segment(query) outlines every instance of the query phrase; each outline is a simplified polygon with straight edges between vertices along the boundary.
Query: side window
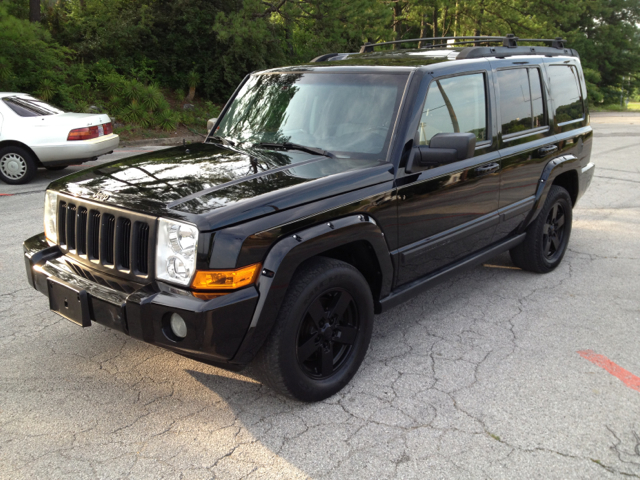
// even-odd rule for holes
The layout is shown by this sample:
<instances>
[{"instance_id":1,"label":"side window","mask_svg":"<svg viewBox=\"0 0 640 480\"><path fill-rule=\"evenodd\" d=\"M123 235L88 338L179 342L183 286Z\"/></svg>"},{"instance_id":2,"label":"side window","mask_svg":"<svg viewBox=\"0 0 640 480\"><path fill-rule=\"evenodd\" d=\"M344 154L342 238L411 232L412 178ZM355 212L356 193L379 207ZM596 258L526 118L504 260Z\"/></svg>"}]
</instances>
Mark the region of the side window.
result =
<instances>
[{"instance_id":1,"label":"side window","mask_svg":"<svg viewBox=\"0 0 640 480\"><path fill-rule=\"evenodd\" d=\"M584 109L577 71L574 66L564 65L551 65L549 68L549 73L551 90L556 108L556 122L561 123L584 118Z\"/></svg>"},{"instance_id":2,"label":"side window","mask_svg":"<svg viewBox=\"0 0 640 480\"><path fill-rule=\"evenodd\" d=\"M502 135L513 134L545 125L544 110L544 104L539 71L537 68L518 68L498 71L498 78L500 93L500 105L502 128Z\"/></svg>"},{"instance_id":3,"label":"side window","mask_svg":"<svg viewBox=\"0 0 640 480\"><path fill-rule=\"evenodd\" d=\"M428 145L432 137L439 133L475 133L478 142L487 139L486 101L485 76L481 73L434 80L429 87L419 126L419 137L421 145Z\"/></svg>"}]
</instances>

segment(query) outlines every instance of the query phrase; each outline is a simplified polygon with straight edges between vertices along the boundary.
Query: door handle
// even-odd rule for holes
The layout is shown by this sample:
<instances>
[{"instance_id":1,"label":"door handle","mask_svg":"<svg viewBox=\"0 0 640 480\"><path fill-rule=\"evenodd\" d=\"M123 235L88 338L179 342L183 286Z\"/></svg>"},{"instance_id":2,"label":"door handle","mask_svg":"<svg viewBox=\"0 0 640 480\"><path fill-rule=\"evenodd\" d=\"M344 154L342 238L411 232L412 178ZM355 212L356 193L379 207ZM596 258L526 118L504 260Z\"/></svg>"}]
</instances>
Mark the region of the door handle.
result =
<instances>
[{"instance_id":1,"label":"door handle","mask_svg":"<svg viewBox=\"0 0 640 480\"><path fill-rule=\"evenodd\" d=\"M483 166L475 168L475 172L479 175L483 175L493 173L499 170L499 164L494 162Z\"/></svg>"},{"instance_id":2,"label":"door handle","mask_svg":"<svg viewBox=\"0 0 640 480\"><path fill-rule=\"evenodd\" d=\"M551 146L546 146L539 149L538 150L538 154L542 157L543 157L554 152L558 150L558 146L556 145L549 145Z\"/></svg>"}]
</instances>

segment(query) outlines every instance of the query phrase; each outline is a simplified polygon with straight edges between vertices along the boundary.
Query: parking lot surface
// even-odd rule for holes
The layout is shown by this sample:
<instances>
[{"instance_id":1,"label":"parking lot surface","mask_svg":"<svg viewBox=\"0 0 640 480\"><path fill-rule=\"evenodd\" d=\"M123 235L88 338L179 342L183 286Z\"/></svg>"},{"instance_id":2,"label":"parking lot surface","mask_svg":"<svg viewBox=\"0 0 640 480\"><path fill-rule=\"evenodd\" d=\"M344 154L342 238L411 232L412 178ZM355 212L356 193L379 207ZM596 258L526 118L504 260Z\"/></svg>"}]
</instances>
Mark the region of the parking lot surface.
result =
<instances>
[{"instance_id":1,"label":"parking lot surface","mask_svg":"<svg viewBox=\"0 0 640 480\"><path fill-rule=\"evenodd\" d=\"M0 249L0 479L60 478L77 479L122 478L148 479L273 478L640 478L640 382L640 326L640 124L600 121L594 125L595 179L575 210L570 249L558 270L539 276L514 268L506 254L455 278L382 315L377 316L371 346L360 372L344 390L325 401L311 405L283 399L253 379L253 372L232 373L150 346L98 325L83 329L50 312L47 298L30 288L25 278L21 241L42 231L43 191L55 172L40 172L34 184L12 187L0 184L0 204L2 231ZM129 155L145 149L130 149L113 155Z\"/></svg>"}]
</instances>

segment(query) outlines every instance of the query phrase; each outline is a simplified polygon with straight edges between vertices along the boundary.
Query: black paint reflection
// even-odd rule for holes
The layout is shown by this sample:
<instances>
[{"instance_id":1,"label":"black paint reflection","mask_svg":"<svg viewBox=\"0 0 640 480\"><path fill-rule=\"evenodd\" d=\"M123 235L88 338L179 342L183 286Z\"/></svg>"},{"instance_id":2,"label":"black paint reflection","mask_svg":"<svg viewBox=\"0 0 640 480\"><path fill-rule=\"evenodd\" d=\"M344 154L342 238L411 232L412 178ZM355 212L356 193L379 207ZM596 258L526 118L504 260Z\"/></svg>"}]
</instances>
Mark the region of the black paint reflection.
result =
<instances>
[{"instance_id":1,"label":"black paint reflection","mask_svg":"<svg viewBox=\"0 0 640 480\"><path fill-rule=\"evenodd\" d=\"M377 165L378 161L363 159L329 158L296 151L278 151L259 148L239 149L212 144L189 145L188 154L183 146L138 156L77 172L54 182L51 188L87 198L100 190L109 194L109 203L147 213L161 214L168 209L189 213L203 213L245 200L332 175ZM274 209L265 204L265 213Z\"/></svg>"}]
</instances>

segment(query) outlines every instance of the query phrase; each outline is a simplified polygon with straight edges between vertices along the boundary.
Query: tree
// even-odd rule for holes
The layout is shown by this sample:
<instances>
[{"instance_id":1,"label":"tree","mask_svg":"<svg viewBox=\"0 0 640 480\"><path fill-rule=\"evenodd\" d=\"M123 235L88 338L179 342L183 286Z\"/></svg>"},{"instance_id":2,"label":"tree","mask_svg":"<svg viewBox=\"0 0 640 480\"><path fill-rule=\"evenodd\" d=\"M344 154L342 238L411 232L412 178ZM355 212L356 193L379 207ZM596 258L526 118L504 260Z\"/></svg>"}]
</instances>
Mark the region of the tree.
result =
<instances>
[{"instance_id":1,"label":"tree","mask_svg":"<svg viewBox=\"0 0 640 480\"><path fill-rule=\"evenodd\" d=\"M40 0L29 0L30 11L29 14L29 18L31 22L40 22L41 18L41 9Z\"/></svg>"}]
</instances>

